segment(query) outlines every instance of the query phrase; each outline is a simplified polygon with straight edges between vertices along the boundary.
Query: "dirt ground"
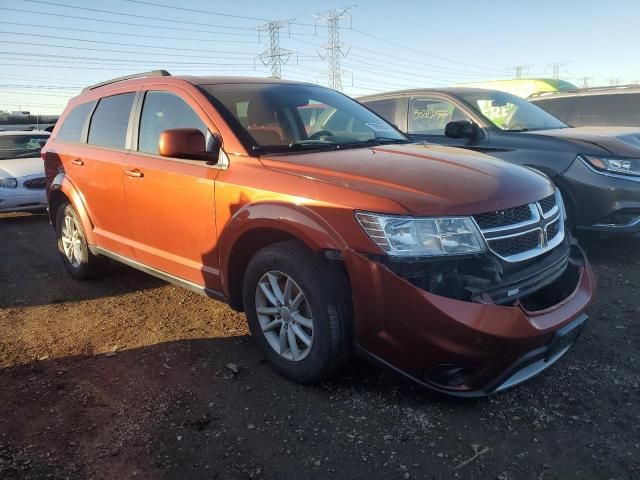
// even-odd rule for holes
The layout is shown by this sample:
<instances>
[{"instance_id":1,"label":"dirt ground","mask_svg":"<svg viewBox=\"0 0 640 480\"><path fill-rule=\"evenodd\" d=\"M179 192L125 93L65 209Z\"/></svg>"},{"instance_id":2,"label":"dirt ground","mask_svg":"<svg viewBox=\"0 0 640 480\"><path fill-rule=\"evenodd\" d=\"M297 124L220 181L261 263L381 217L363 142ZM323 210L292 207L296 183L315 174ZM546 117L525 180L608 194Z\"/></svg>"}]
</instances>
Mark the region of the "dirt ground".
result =
<instances>
[{"instance_id":1,"label":"dirt ground","mask_svg":"<svg viewBox=\"0 0 640 480\"><path fill-rule=\"evenodd\" d=\"M109 277L80 283L69 279L55 249L53 231L44 216L4 215L0 217L0 479L120 479L124 478L157 479L376 479L380 478L543 479L640 479L640 254L637 241L590 238L582 239L600 280L597 299L588 312L592 320L575 348L546 373L513 390L481 401L453 401L415 388L358 359L337 379L315 387L302 387L277 376L265 363L249 337L244 318L223 305L120 265L112 265Z\"/></svg>"}]
</instances>

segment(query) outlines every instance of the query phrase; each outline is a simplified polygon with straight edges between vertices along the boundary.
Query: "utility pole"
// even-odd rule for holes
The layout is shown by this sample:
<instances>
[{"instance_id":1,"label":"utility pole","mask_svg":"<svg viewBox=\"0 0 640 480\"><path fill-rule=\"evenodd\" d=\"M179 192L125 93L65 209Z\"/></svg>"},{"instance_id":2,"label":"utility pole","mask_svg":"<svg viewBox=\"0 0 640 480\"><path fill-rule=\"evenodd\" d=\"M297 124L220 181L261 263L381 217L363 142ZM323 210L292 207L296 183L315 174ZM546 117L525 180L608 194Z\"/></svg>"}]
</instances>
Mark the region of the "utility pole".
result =
<instances>
[{"instance_id":1,"label":"utility pole","mask_svg":"<svg viewBox=\"0 0 640 480\"><path fill-rule=\"evenodd\" d=\"M288 62L293 52L289 50L280 48L280 30L290 25L295 20L293 19L278 21L271 21L258 27L258 32L268 32L269 36L269 48L259 55L257 59L261 61L263 65L271 67L271 73L273 78L281 78L281 67Z\"/></svg>"},{"instance_id":2,"label":"utility pole","mask_svg":"<svg viewBox=\"0 0 640 480\"><path fill-rule=\"evenodd\" d=\"M568 62L555 62L548 65L552 68L552 77L555 81L560 79L560 69L568 64Z\"/></svg>"},{"instance_id":3,"label":"utility pole","mask_svg":"<svg viewBox=\"0 0 640 480\"><path fill-rule=\"evenodd\" d=\"M351 10L353 6L339 10L336 9L313 16L316 18L316 27L318 22L322 22L326 24L328 28L328 42L324 48L324 54L319 53L320 57L328 62L328 67L329 87L342 92L342 72L340 64L341 57L346 57L349 51L340 40L340 20L347 17L351 22Z\"/></svg>"}]
</instances>

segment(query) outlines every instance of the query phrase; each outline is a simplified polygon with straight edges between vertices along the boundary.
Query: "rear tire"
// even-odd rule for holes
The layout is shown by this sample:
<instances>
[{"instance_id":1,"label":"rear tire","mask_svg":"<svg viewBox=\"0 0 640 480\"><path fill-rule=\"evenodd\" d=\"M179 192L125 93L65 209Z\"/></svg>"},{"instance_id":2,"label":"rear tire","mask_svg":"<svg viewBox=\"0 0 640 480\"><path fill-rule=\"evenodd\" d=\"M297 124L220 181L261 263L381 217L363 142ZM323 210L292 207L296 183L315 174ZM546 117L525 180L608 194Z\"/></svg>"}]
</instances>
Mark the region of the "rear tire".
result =
<instances>
[{"instance_id":1,"label":"rear tire","mask_svg":"<svg viewBox=\"0 0 640 480\"><path fill-rule=\"evenodd\" d=\"M311 252L302 244L296 241L287 241L268 246L257 252L250 262L245 273L243 289L244 307L252 335L273 368L286 378L302 383L313 383L329 377L345 365L350 357L352 346L351 302L349 284L346 274L339 265Z\"/></svg>"},{"instance_id":2,"label":"rear tire","mask_svg":"<svg viewBox=\"0 0 640 480\"><path fill-rule=\"evenodd\" d=\"M65 267L71 276L77 280L84 280L97 277L104 273L108 260L106 257L98 256L92 254L89 249L84 231L79 217L74 208L67 202L63 202L58 208L56 216L56 227L57 243L61 258Z\"/></svg>"}]
</instances>

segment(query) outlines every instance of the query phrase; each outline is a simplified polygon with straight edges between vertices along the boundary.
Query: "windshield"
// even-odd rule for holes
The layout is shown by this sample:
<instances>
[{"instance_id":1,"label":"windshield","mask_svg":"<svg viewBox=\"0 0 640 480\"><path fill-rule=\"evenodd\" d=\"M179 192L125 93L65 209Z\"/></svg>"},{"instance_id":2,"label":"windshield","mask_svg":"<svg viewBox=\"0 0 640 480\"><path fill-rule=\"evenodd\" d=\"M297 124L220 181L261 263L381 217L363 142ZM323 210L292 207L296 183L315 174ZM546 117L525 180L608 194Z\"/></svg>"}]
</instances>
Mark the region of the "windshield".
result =
<instances>
[{"instance_id":1,"label":"windshield","mask_svg":"<svg viewBox=\"0 0 640 480\"><path fill-rule=\"evenodd\" d=\"M310 85L257 83L253 84L226 84L202 86L217 107L249 150L258 153L272 153L305 150L353 148L375 144L411 142L408 138L385 120L348 97L327 88Z\"/></svg>"},{"instance_id":2,"label":"windshield","mask_svg":"<svg viewBox=\"0 0 640 480\"><path fill-rule=\"evenodd\" d=\"M502 92L486 90L488 91L477 91L470 93L463 93L459 95L478 112L497 127L504 131L516 131L543 130L569 127L542 109L523 99L514 95Z\"/></svg>"},{"instance_id":3,"label":"windshield","mask_svg":"<svg viewBox=\"0 0 640 480\"><path fill-rule=\"evenodd\" d=\"M40 151L48 139L48 135L40 135L20 134L18 135L0 135L0 160L14 159L19 158L34 158L40 156Z\"/></svg>"}]
</instances>

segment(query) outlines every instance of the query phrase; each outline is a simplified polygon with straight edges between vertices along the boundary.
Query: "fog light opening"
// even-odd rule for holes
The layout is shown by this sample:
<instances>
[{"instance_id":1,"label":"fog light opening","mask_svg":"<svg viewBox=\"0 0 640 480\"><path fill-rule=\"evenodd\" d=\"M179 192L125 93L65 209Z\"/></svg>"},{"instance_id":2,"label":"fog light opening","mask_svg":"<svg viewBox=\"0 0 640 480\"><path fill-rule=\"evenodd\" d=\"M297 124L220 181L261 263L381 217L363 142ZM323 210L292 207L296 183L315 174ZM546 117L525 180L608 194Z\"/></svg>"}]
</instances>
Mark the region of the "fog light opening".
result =
<instances>
[{"instance_id":1,"label":"fog light opening","mask_svg":"<svg viewBox=\"0 0 640 480\"><path fill-rule=\"evenodd\" d=\"M430 368L424 373L423 377L427 382L444 387L459 387L467 383L470 379L472 377L473 371L463 366L452 364L439 364Z\"/></svg>"}]
</instances>

